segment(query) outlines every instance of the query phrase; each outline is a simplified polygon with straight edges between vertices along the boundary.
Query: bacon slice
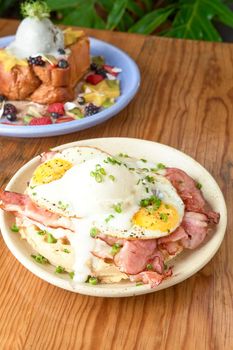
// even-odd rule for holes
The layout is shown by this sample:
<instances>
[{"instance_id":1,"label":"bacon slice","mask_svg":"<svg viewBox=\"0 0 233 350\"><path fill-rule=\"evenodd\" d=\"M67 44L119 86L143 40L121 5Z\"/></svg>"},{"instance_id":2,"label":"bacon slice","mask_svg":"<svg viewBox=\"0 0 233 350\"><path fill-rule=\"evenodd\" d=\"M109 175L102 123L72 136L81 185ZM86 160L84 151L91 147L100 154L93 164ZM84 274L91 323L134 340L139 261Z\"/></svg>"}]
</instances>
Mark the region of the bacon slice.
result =
<instances>
[{"instance_id":1,"label":"bacon slice","mask_svg":"<svg viewBox=\"0 0 233 350\"><path fill-rule=\"evenodd\" d=\"M104 241L100 239L97 238L95 241L95 247L93 251L91 253L95 256L107 262L113 262L113 256L111 253L111 249L109 245Z\"/></svg>"},{"instance_id":2,"label":"bacon slice","mask_svg":"<svg viewBox=\"0 0 233 350\"><path fill-rule=\"evenodd\" d=\"M180 227L173 232L173 233L168 236L164 237L158 239L158 248L166 249L169 254L172 255L176 254L179 250L181 245L186 248L193 249L200 245L205 238L208 231L208 216L202 213L190 212L185 212L183 220Z\"/></svg>"},{"instance_id":3,"label":"bacon slice","mask_svg":"<svg viewBox=\"0 0 233 350\"><path fill-rule=\"evenodd\" d=\"M125 239L120 239L115 237L104 235L106 234L99 234L98 237L100 239L106 243L111 246L115 244L116 243L120 244L122 247L125 241Z\"/></svg>"},{"instance_id":4,"label":"bacon slice","mask_svg":"<svg viewBox=\"0 0 233 350\"><path fill-rule=\"evenodd\" d=\"M216 224L219 222L219 218L220 214L210 210L203 196L201 191L197 187L197 183L188 175L183 171L179 169L175 168L167 168L165 175L175 188L183 201L185 205L186 211L196 212L206 214L210 222Z\"/></svg>"},{"instance_id":5,"label":"bacon slice","mask_svg":"<svg viewBox=\"0 0 233 350\"><path fill-rule=\"evenodd\" d=\"M181 244L180 240L184 238L188 238L188 236L184 229L180 225L174 232L169 235L165 237L159 238L157 241L159 249L165 250L167 251L169 255L174 255L183 250L182 244Z\"/></svg>"},{"instance_id":6,"label":"bacon slice","mask_svg":"<svg viewBox=\"0 0 233 350\"><path fill-rule=\"evenodd\" d=\"M189 249L193 249L200 245L205 238L208 230L208 218L205 214L193 212L186 212L183 219L182 224L181 224L188 236L188 237L183 238L182 237L181 242L184 247Z\"/></svg>"},{"instance_id":7,"label":"bacon slice","mask_svg":"<svg viewBox=\"0 0 233 350\"><path fill-rule=\"evenodd\" d=\"M154 270L159 273L163 273L164 269L164 259L163 255L160 251L156 249L157 243L157 239L143 240L138 239L136 240L128 240L120 239L101 234L97 237L102 240L106 243L111 246L117 243L123 247L119 253L115 256L114 261L117 266L123 271L130 273L136 273L132 271L132 267L141 271L145 268L147 264L151 264ZM103 251L99 256L104 258L105 254ZM137 266L135 266L135 261L137 261Z\"/></svg>"},{"instance_id":8,"label":"bacon slice","mask_svg":"<svg viewBox=\"0 0 233 350\"><path fill-rule=\"evenodd\" d=\"M114 258L114 263L119 267L121 271L130 274L136 274L144 270L146 266L148 261L152 258L155 251L157 245L155 239L150 240L139 240L125 241L124 244L119 253L116 254Z\"/></svg>"},{"instance_id":9,"label":"bacon slice","mask_svg":"<svg viewBox=\"0 0 233 350\"><path fill-rule=\"evenodd\" d=\"M26 217L36 221L47 226L58 228L58 227L73 230L74 228L71 220L67 218L51 212L47 210L40 207L33 202L28 195L12 192L0 190L0 208L11 212L18 213L24 217Z\"/></svg>"},{"instance_id":10,"label":"bacon slice","mask_svg":"<svg viewBox=\"0 0 233 350\"><path fill-rule=\"evenodd\" d=\"M179 241L179 240L183 238L187 238L188 237L186 232L185 231L182 226L180 226L173 232L167 236L160 238L157 239L158 244L162 244L166 243Z\"/></svg>"},{"instance_id":11,"label":"bacon slice","mask_svg":"<svg viewBox=\"0 0 233 350\"><path fill-rule=\"evenodd\" d=\"M53 158L55 155L61 153L58 151L47 151L49 152L44 152L39 156L41 157L40 162L43 163Z\"/></svg>"},{"instance_id":12,"label":"bacon slice","mask_svg":"<svg viewBox=\"0 0 233 350\"><path fill-rule=\"evenodd\" d=\"M156 248L156 250L153 255L153 258L147 262L147 263L152 265L153 269L153 271L155 271L161 274L163 274L164 270L164 257L162 253L158 250Z\"/></svg>"},{"instance_id":13,"label":"bacon slice","mask_svg":"<svg viewBox=\"0 0 233 350\"><path fill-rule=\"evenodd\" d=\"M163 280L164 279L171 276L172 274L172 269L169 269L166 273L162 274L160 274L154 271L145 271L141 272L138 274L130 276L130 280L133 282L138 282L142 281L145 284L150 284L150 287L153 288L157 287Z\"/></svg>"}]
</instances>

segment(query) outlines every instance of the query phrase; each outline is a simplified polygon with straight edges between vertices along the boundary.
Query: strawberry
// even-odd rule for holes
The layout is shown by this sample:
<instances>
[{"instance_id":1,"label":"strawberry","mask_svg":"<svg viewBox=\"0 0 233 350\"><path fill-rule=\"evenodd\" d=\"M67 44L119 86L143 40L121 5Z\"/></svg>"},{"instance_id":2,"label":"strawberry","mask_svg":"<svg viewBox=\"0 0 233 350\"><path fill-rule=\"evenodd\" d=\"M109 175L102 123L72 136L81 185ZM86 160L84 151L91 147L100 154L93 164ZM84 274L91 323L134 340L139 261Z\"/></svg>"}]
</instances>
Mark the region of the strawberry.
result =
<instances>
[{"instance_id":1,"label":"strawberry","mask_svg":"<svg viewBox=\"0 0 233 350\"><path fill-rule=\"evenodd\" d=\"M50 113L56 113L60 115L64 115L65 113L64 107L63 103L54 103L50 105L49 105L47 109L47 112Z\"/></svg>"},{"instance_id":2,"label":"strawberry","mask_svg":"<svg viewBox=\"0 0 233 350\"><path fill-rule=\"evenodd\" d=\"M88 75L86 79L86 83L87 82L93 85L96 85L101 82L104 78L102 75L98 74L90 74L92 75Z\"/></svg>"},{"instance_id":3,"label":"strawberry","mask_svg":"<svg viewBox=\"0 0 233 350\"><path fill-rule=\"evenodd\" d=\"M56 120L56 124L59 123L67 122L72 121L76 120L75 119L71 117L62 117Z\"/></svg>"},{"instance_id":4,"label":"strawberry","mask_svg":"<svg viewBox=\"0 0 233 350\"><path fill-rule=\"evenodd\" d=\"M112 75L115 76L119 75L118 74L118 73L113 71L114 67L109 65L106 65L106 63L103 67L105 71L108 71L106 72Z\"/></svg>"},{"instance_id":5,"label":"strawberry","mask_svg":"<svg viewBox=\"0 0 233 350\"><path fill-rule=\"evenodd\" d=\"M50 117L48 117L44 116L44 117L37 118L33 118L29 123L29 125L34 126L47 125L52 124L52 121Z\"/></svg>"}]
</instances>

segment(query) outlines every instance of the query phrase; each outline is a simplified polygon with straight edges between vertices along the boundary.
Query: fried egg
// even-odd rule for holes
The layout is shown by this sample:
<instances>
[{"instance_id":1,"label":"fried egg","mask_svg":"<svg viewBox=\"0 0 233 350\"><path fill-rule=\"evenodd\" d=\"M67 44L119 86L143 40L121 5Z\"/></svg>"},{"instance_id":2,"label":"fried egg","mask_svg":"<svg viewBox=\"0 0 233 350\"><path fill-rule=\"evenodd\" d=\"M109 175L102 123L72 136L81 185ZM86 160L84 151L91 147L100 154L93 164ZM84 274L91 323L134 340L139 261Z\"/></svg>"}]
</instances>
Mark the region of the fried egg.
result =
<instances>
[{"instance_id":1,"label":"fried egg","mask_svg":"<svg viewBox=\"0 0 233 350\"><path fill-rule=\"evenodd\" d=\"M96 240L92 238L97 234L102 234L111 236L121 239L152 239L162 237L170 234L180 225L184 214L184 204L169 180L163 174L163 166L143 159L136 159L123 154L113 156L96 148L88 147L71 147L58 152L51 153L49 159L37 167L28 186L27 193L34 202L52 212L68 217L72 220L75 231L69 238L75 253L75 262L73 268L75 272L75 282L84 282L90 274L92 257L91 252L95 247Z\"/></svg>"},{"instance_id":2,"label":"fried egg","mask_svg":"<svg viewBox=\"0 0 233 350\"><path fill-rule=\"evenodd\" d=\"M180 225L184 212L184 204L169 180L162 175L158 173L158 166L154 163L149 163L144 159L138 160L125 155L113 157L107 153L98 149L89 147L72 147L54 154L51 159L44 162L35 170L27 191L32 200L42 207L61 215L81 220L86 219L101 233L120 238L132 239L137 238L145 239L162 237L171 233Z\"/></svg>"}]
</instances>

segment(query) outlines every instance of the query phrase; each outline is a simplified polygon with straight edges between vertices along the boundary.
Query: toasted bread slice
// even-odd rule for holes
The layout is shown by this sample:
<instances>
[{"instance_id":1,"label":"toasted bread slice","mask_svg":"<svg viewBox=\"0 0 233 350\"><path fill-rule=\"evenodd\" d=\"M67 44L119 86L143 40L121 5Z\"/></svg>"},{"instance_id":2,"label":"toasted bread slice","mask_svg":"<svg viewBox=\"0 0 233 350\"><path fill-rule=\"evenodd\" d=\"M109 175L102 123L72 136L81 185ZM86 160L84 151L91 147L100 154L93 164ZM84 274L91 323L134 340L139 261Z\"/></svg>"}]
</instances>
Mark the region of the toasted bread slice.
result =
<instances>
[{"instance_id":1,"label":"toasted bread slice","mask_svg":"<svg viewBox=\"0 0 233 350\"><path fill-rule=\"evenodd\" d=\"M0 93L7 97L10 100L24 100L34 91L42 84L35 74L30 66L23 66L17 65L13 67L9 72L5 70L3 62L0 61Z\"/></svg>"},{"instance_id":2,"label":"toasted bread slice","mask_svg":"<svg viewBox=\"0 0 233 350\"><path fill-rule=\"evenodd\" d=\"M6 96L10 100L29 100L33 102L44 104L50 104L56 102L61 102L72 101L75 96L75 86L85 73L89 67L90 63L89 44L89 39L85 36L80 38L73 44L68 47L71 51L68 60L69 65L66 69L55 67L48 63L43 67L38 66L20 65L16 65L9 70L6 70L4 66L4 62L0 60L0 93Z\"/></svg>"}]
</instances>

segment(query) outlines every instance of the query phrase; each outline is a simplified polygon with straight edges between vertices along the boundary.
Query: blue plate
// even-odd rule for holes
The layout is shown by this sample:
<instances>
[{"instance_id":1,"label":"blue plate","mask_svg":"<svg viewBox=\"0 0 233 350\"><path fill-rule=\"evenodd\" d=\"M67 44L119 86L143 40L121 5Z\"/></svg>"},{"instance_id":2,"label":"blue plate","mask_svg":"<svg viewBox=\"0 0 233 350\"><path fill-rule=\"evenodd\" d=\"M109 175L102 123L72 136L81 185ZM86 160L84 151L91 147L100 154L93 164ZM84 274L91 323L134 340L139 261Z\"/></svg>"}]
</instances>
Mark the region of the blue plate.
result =
<instances>
[{"instance_id":1,"label":"blue plate","mask_svg":"<svg viewBox=\"0 0 233 350\"><path fill-rule=\"evenodd\" d=\"M42 137L66 134L92 127L109 119L118 113L129 104L135 95L140 85L140 73L137 65L128 55L116 47L97 39L90 38L91 48L91 55L96 56L101 55L105 57L106 61L109 65L116 66L122 69L122 71L119 76L121 88L121 96L119 97L114 105L92 116L89 116L82 119L64 123L41 126L13 126L0 124L0 135L4 136L23 137ZM0 47L6 47L14 38L14 36L9 36L0 38Z\"/></svg>"}]
</instances>

